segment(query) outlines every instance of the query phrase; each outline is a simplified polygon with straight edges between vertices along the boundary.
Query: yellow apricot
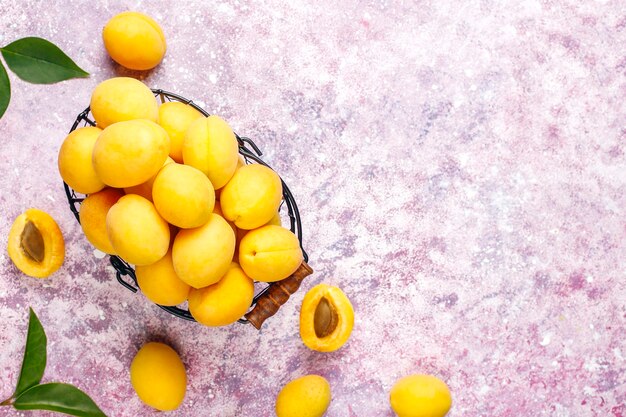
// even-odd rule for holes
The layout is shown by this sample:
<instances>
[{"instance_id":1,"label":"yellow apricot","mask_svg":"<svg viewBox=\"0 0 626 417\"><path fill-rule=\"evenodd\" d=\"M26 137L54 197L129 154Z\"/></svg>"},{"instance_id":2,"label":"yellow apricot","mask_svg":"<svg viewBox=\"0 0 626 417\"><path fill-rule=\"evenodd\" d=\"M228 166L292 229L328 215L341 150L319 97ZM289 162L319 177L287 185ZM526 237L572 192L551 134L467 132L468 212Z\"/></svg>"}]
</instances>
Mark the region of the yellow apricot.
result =
<instances>
[{"instance_id":1,"label":"yellow apricot","mask_svg":"<svg viewBox=\"0 0 626 417\"><path fill-rule=\"evenodd\" d=\"M92 161L92 154L95 143L102 130L96 127L89 126L77 129L70 133L63 142L59 151L58 160L58 168L61 176L68 185L78 193L89 194L99 191L104 188L105 184L99 178L94 169Z\"/></svg>"},{"instance_id":2,"label":"yellow apricot","mask_svg":"<svg viewBox=\"0 0 626 417\"><path fill-rule=\"evenodd\" d=\"M80 223L83 231L88 241L97 249L111 255L116 255L108 236L106 226L106 219L109 209L124 195L121 190L113 188L106 188L98 192L89 195L81 204L79 212Z\"/></svg>"},{"instance_id":3,"label":"yellow apricot","mask_svg":"<svg viewBox=\"0 0 626 417\"><path fill-rule=\"evenodd\" d=\"M156 122L158 119L158 107L157 102L152 92L145 84L133 78L125 77L116 77L104 81L97 85L92 94L90 105L91 112L98 126L103 129L112 124L123 121L139 119L145 119Z\"/></svg>"},{"instance_id":4,"label":"yellow apricot","mask_svg":"<svg viewBox=\"0 0 626 417\"><path fill-rule=\"evenodd\" d=\"M106 219L107 233L114 250L121 257L129 263L137 265L150 265L165 256L169 248L170 236L169 224L160 216L152 203L145 198L132 194L121 197L109 210Z\"/></svg>"},{"instance_id":5,"label":"yellow apricot","mask_svg":"<svg viewBox=\"0 0 626 417\"><path fill-rule=\"evenodd\" d=\"M291 381L284 386L279 393L276 400L275 409L277 417L322 417L329 407L331 400L331 390L330 385L326 379L318 375L307 375Z\"/></svg>"},{"instance_id":6,"label":"yellow apricot","mask_svg":"<svg viewBox=\"0 0 626 417\"><path fill-rule=\"evenodd\" d=\"M254 294L254 286L253 282L244 272L237 263L232 262L226 274L215 284L199 289L192 289L189 294L188 301L189 310L192 315L198 322L208 326L223 326L233 323L243 316L251 305Z\"/></svg>"},{"instance_id":7,"label":"yellow apricot","mask_svg":"<svg viewBox=\"0 0 626 417\"><path fill-rule=\"evenodd\" d=\"M16 218L9 232L7 249L10 258L17 268L26 275L37 278L45 278L57 271L64 262L65 248L63 236L59 227L53 218L48 214L38 209L30 208Z\"/></svg>"},{"instance_id":8,"label":"yellow apricot","mask_svg":"<svg viewBox=\"0 0 626 417\"><path fill-rule=\"evenodd\" d=\"M96 173L105 184L118 188L130 187L146 182L158 172L164 164L167 158L169 150L169 140L166 131L156 123L146 120L134 120L116 123L104 129L96 142L93 152L93 162Z\"/></svg>"},{"instance_id":9,"label":"yellow apricot","mask_svg":"<svg viewBox=\"0 0 626 417\"><path fill-rule=\"evenodd\" d=\"M279 211L278 213L277 211L272 218L265 224L270 225L282 226L282 222Z\"/></svg>"},{"instance_id":10,"label":"yellow apricot","mask_svg":"<svg viewBox=\"0 0 626 417\"><path fill-rule=\"evenodd\" d=\"M443 381L431 375L418 374L404 377L397 381L390 392L390 404L394 412L400 417L444 417L448 412L451 407L452 402L449 389Z\"/></svg>"},{"instance_id":11,"label":"yellow apricot","mask_svg":"<svg viewBox=\"0 0 626 417\"><path fill-rule=\"evenodd\" d=\"M255 229L269 222L278 210L282 199L282 186L280 178L274 171L264 165L252 164L239 168L221 192L220 201L226 218L234 222L239 229Z\"/></svg>"},{"instance_id":12,"label":"yellow apricot","mask_svg":"<svg viewBox=\"0 0 626 417\"><path fill-rule=\"evenodd\" d=\"M127 11L118 14L111 19L105 26L102 34L105 47L112 59L124 67L135 70L147 70L156 67L162 60L166 51L166 43L164 35L158 23L145 14Z\"/></svg>"},{"instance_id":13,"label":"yellow apricot","mask_svg":"<svg viewBox=\"0 0 626 417\"><path fill-rule=\"evenodd\" d=\"M235 250L235 237L234 233L226 221L219 215L212 213L208 221L202 226L192 229L183 229L179 231L174 241L172 255L174 267L177 274L182 280L194 288L201 288L218 282L228 270Z\"/></svg>"},{"instance_id":14,"label":"yellow apricot","mask_svg":"<svg viewBox=\"0 0 626 417\"><path fill-rule=\"evenodd\" d=\"M179 163L183 163L183 157L182 150L185 134L191 123L200 118L204 118L204 115L190 105L179 102L167 102L159 106L159 123L168 133L170 140L170 157Z\"/></svg>"},{"instance_id":15,"label":"yellow apricot","mask_svg":"<svg viewBox=\"0 0 626 417\"><path fill-rule=\"evenodd\" d=\"M165 411L175 410L179 407L185 396L187 381L185 366L176 351L166 344L154 342L149 342L142 346L135 356L130 367L130 381L139 398L146 404L158 410Z\"/></svg>"},{"instance_id":16,"label":"yellow apricot","mask_svg":"<svg viewBox=\"0 0 626 417\"><path fill-rule=\"evenodd\" d=\"M155 206L161 216L170 223L181 228L197 228L207 222L213 210L215 201L214 191L211 183L202 172L190 166L174 163L163 167L159 172L154 182L152 193Z\"/></svg>"},{"instance_id":17,"label":"yellow apricot","mask_svg":"<svg viewBox=\"0 0 626 417\"><path fill-rule=\"evenodd\" d=\"M216 201L213 209L213 213L217 214L223 217L223 213L221 209L221 205L219 201ZM233 222L229 221L225 219L229 225L232 229L236 236L237 238L238 234L238 230ZM238 237L236 240L237 244L239 243Z\"/></svg>"},{"instance_id":18,"label":"yellow apricot","mask_svg":"<svg viewBox=\"0 0 626 417\"><path fill-rule=\"evenodd\" d=\"M231 178L236 170L238 157L238 143L230 126L222 119L214 114L209 117L195 120L187 130L183 144L182 151L184 163L200 170L209 178L216 190L224 186Z\"/></svg>"},{"instance_id":19,"label":"yellow apricot","mask_svg":"<svg viewBox=\"0 0 626 417\"><path fill-rule=\"evenodd\" d=\"M323 284L319 284L308 291L303 300L300 312L300 336L305 345L311 349L322 352L329 352L337 350L347 342L351 334L354 323L354 312L350 301L340 288Z\"/></svg>"},{"instance_id":20,"label":"yellow apricot","mask_svg":"<svg viewBox=\"0 0 626 417\"><path fill-rule=\"evenodd\" d=\"M126 194L136 194L141 196L147 199L152 202L153 201L152 192L154 181L158 173L158 172L148 180L138 185L123 188ZM175 161L172 158L168 156L162 167Z\"/></svg>"},{"instance_id":21,"label":"yellow apricot","mask_svg":"<svg viewBox=\"0 0 626 417\"><path fill-rule=\"evenodd\" d=\"M151 265L139 266L135 267L135 272L138 284L144 295L151 301L157 304L167 306L175 306L185 301L189 293L190 286L182 281L176 274L173 266L171 249L164 257Z\"/></svg>"},{"instance_id":22,"label":"yellow apricot","mask_svg":"<svg viewBox=\"0 0 626 417\"><path fill-rule=\"evenodd\" d=\"M288 277L296 271L303 261L303 255L298 238L289 230L277 225L267 225L248 232L242 239L239 245L239 263L249 277L257 281L270 282L278 281Z\"/></svg>"}]
</instances>

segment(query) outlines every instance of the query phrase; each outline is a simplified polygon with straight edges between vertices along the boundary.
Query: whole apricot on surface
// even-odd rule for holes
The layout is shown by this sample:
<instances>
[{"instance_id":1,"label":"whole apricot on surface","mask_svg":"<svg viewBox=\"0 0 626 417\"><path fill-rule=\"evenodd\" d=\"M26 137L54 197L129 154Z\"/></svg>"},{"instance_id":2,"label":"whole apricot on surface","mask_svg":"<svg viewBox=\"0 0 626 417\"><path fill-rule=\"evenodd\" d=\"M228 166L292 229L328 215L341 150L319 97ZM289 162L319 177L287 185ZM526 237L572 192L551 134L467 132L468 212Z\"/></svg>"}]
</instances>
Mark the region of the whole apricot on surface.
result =
<instances>
[{"instance_id":1,"label":"whole apricot on surface","mask_svg":"<svg viewBox=\"0 0 626 417\"><path fill-rule=\"evenodd\" d=\"M158 172L164 164L168 156L169 148L169 139L165 130L156 123L146 120L132 120L113 124L103 130L95 144L92 157L95 170L101 180L107 185L118 188L130 187L146 182Z\"/></svg>"},{"instance_id":2,"label":"whole apricot on surface","mask_svg":"<svg viewBox=\"0 0 626 417\"><path fill-rule=\"evenodd\" d=\"M220 201L225 218L234 222L238 228L250 230L260 227L269 222L279 209L282 198L282 184L280 178L272 169L260 164L251 164L239 168L220 193Z\"/></svg>"},{"instance_id":3,"label":"whole apricot on surface","mask_svg":"<svg viewBox=\"0 0 626 417\"><path fill-rule=\"evenodd\" d=\"M7 248L9 256L18 269L28 276L39 278L46 278L59 269L63 263L65 254L65 248L63 236L59 227L53 218L48 214L38 209L30 208L16 218L10 230Z\"/></svg>"},{"instance_id":4,"label":"whole apricot on surface","mask_svg":"<svg viewBox=\"0 0 626 417\"><path fill-rule=\"evenodd\" d=\"M233 262L224 276L215 284L199 289L192 289L189 294L188 300L189 310L192 315L198 322L208 326L223 326L233 323L243 316L251 305L254 294L254 285L252 280L247 276L237 263Z\"/></svg>"},{"instance_id":5,"label":"whole apricot on surface","mask_svg":"<svg viewBox=\"0 0 626 417\"><path fill-rule=\"evenodd\" d=\"M60 148L58 158L58 168L63 181L78 193L89 194L99 191L106 186L100 179L95 171L92 161L92 155L94 146L102 130L96 127L89 126L74 130L64 140Z\"/></svg>"},{"instance_id":6,"label":"whole apricot on surface","mask_svg":"<svg viewBox=\"0 0 626 417\"><path fill-rule=\"evenodd\" d=\"M166 344L154 342L149 342L142 346L135 356L130 367L130 378L131 384L142 402L158 410L169 411L177 409L185 397L187 381L185 366L176 351Z\"/></svg>"},{"instance_id":7,"label":"whole apricot on surface","mask_svg":"<svg viewBox=\"0 0 626 417\"><path fill-rule=\"evenodd\" d=\"M431 375L417 374L407 376L398 380L392 388L390 392L390 405L394 412L400 417L444 417L448 412L451 407L452 402L450 392L448 386L440 379Z\"/></svg>"},{"instance_id":8,"label":"whole apricot on surface","mask_svg":"<svg viewBox=\"0 0 626 417\"><path fill-rule=\"evenodd\" d=\"M278 394L275 405L275 410L277 417L321 417L326 413L331 401L331 390L330 385L326 379L317 375L307 375L296 379L286 384Z\"/></svg>"},{"instance_id":9,"label":"whole apricot on surface","mask_svg":"<svg viewBox=\"0 0 626 417\"><path fill-rule=\"evenodd\" d=\"M106 50L114 61L127 68L135 70L147 70L156 67L163 59L167 48L165 37L161 28L152 18L142 13L127 11L116 15L108 21L103 30L102 36Z\"/></svg>"},{"instance_id":10,"label":"whole apricot on surface","mask_svg":"<svg viewBox=\"0 0 626 417\"><path fill-rule=\"evenodd\" d=\"M214 208L215 200L215 195L212 184L202 172L190 166L174 163L165 166L159 171L154 182L152 192L153 200L157 210L166 221L180 228L193 228L201 226L207 222Z\"/></svg>"},{"instance_id":11,"label":"whole apricot on surface","mask_svg":"<svg viewBox=\"0 0 626 417\"><path fill-rule=\"evenodd\" d=\"M80 205L79 216L81 227L88 241L97 249L111 255L116 255L108 236L106 226L106 218L109 210L124 194L121 190L107 187L101 191L88 195Z\"/></svg>"},{"instance_id":12,"label":"whole apricot on surface","mask_svg":"<svg viewBox=\"0 0 626 417\"><path fill-rule=\"evenodd\" d=\"M139 119L146 119L155 122L158 120L158 107L157 102L151 90L144 84L140 81L133 78L125 77L115 77L104 81L97 85L92 94L90 104L91 112L98 126L103 129L112 124L123 121Z\"/></svg>"},{"instance_id":13,"label":"whole apricot on surface","mask_svg":"<svg viewBox=\"0 0 626 417\"><path fill-rule=\"evenodd\" d=\"M208 117L195 120L189 127L186 132L182 150L184 164L192 166L203 172L213 184L214 189L218 190L230 180L236 170L238 158L238 144L233 131L225 121L216 115L212 115Z\"/></svg>"},{"instance_id":14,"label":"whole apricot on surface","mask_svg":"<svg viewBox=\"0 0 626 417\"><path fill-rule=\"evenodd\" d=\"M169 248L170 238L170 229L168 223L160 216L152 203L143 197L132 194L128 194L120 198L109 210L106 218L107 234L115 252L127 262L136 265L150 265L165 256Z\"/></svg>"},{"instance_id":15,"label":"whole apricot on surface","mask_svg":"<svg viewBox=\"0 0 626 417\"><path fill-rule=\"evenodd\" d=\"M173 263L177 275L185 282L194 288L202 288L213 284L219 281L229 269L235 249L235 234L224 218L212 212L209 219L204 225L197 228L180 230L175 238L172 251Z\"/></svg>"},{"instance_id":16,"label":"whole apricot on surface","mask_svg":"<svg viewBox=\"0 0 626 417\"><path fill-rule=\"evenodd\" d=\"M257 281L270 282L278 281L288 277L296 271L303 261L303 255L298 238L289 230L277 225L267 225L260 228L247 232L240 241L239 248L239 263L249 277Z\"/></svg>"},{"instance_id":17,"label":"whole apricot on surface","mask_svg":"<svg viewBox=\"0 0 626 417\"><path fill-rule=\"evenodd\" d=\"M186 132L193 121L206 117L190 105L174 101L172 102L167 102L159 106L159 123L168 133L170 140L170 157L179 163L183 163L183 159L182 148Z\"/></svg>"},{"instance_id":18,"label":"whole apricot on surface","mask_svg":"<svg viewBox=\"0 0 626 417\"><path fill-rule=\"evenodd\" d=\"M323 284L319 284L309 290L303 300L300 312L300 335L303 342L310 349L323 352L335 351L344 345L350 337L354 324L354 311L349 299L340 288Z\"/></svg>"},{"instance_id":19,"label":"whole apricot on surface","mask_svg":"<svg viewBox=\"0 0 626 417\"><path fill-rule=\"evenodd\" d=\"M157 304L167 306L175 306L185 301L189 295L190 286L182 281L176 274L173 266L171 249L165 256L153 264L142 266L136 266L135 271L138 284L144 295L151 301Z\"/></svg>"}]
</instances>

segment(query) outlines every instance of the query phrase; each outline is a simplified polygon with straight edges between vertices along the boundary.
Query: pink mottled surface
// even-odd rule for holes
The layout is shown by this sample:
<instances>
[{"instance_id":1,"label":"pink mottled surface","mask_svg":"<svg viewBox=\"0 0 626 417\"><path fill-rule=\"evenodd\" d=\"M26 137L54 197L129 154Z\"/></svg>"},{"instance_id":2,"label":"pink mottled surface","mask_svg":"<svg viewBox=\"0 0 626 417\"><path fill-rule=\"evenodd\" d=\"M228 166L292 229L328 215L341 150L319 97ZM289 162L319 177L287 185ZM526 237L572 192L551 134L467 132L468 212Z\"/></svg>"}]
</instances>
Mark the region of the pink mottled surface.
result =
<instances>
[{"instance_id":1,"label":"pink mottled surface","mask_svg":"<svg viewBox=\"0 0 626 417\"><path fill-rule=\"evenodd\" d=\"M27 279L11 263L4 248L0 257L0 398L9 397L16 381L26 331L28 306L35 308L49 335L49 364L44 379L71 382L86 390L109 416L157 416L139 401L129 385L128 368L135 351L147 340L166 340L179 351L188 369L189 387L182 407L168 416L273 416L274 397L285 382L311 372L328 378L334 394L328 417L392 416L387 395L396 378L412 373L433 373L448 382L455 402L449 417L508 416L626 416L626 286L626 8L623 1L533 0L502 2L487 0L422 2L283 1L239 2L57 2L1 0L0 5L0 45L30 34L53 40L91 74L91 78L46 86L29 85L12 76L13 96L8 112L0 121L0 235L5 242L13 218L31 206L50 212L63 229L67 247L65 266L49 280ZM309 351L298 338L298 316L303 290L258 332L248 325L211 329L176 319L118 284L106 259L97 259L68 209L56 165L57 151L76 114L86 106L95 84L120 73L140 76L148 85L178 92L227 119L237 132L252 137L292 189L302 210L305 242L315 272L303 288L322 282L341 286L353 301L357 319L351 341L337 353L323 354ZM163 65L146 74L129 72L110 62L100 39L101 26L115 13L130 9L146 12L160 21L170 45ZM2 407L0 415L23 415ZM23 413L48 417L48 412Z\"/></svg>"}]
</instances>

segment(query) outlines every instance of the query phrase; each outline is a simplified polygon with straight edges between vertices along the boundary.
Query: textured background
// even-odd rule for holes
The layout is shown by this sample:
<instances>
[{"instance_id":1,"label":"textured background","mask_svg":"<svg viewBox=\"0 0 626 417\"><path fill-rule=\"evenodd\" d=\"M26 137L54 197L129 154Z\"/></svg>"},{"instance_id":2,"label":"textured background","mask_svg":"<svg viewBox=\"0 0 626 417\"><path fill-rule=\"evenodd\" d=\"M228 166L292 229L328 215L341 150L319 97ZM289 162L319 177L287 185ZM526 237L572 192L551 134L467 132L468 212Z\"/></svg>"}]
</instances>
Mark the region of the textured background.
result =
<instances>
[{"instance_id":1,"label":"textured background","mask_svg":"<svg viewBox=\"0 0 626 417\"><path fill-rule=\"evenodd\" d=\"M91 78L46 86L29 85L12 76L13 99L0 124L0 235L5 242L12 219L31 206L50 212L63 229L67 247L65 266L49 280L27 279L12 265L3 248L0 261L0 398L9 397L17 379L27 324L27 307L35 308L49 336L49 365L44 379L71 382L86 390L110 416L156 416L135 397L128 380L129 363L139 347L148 340L166 340L179 351L188 369L189 387L182 407L170 416L272 416L275 395L286 381L311 372L328 377L334 393L328 417L392 416L387 395L396 378L421 371L442 377L451 387L454 403L450 416L626 416L626 297L625 280L626 264L626 8L623 1L536 0L516 1L355 2L347 1L172 2L106 1L57 2L0 0L0 45L30 34L53 40L91 74ZM132 74L151 86L176 91L227 119L237 132L252 137L292 189L302 210L306 246L316 273L304 285L304 290L319 282L340 285L354 302L357 320L350 342L338 352L325 354L309 351L298 338L298 316L303 290L258 332L247 326L211 329L176 319L118 285L106 258L97 260L68 209L56 166L57 151L76 114L87 105L93 86L108 77ZM147 12L162 24L169 46L165 61L151 73L130 73L108 60L99 35L104 24L113 14L130 9ZM19 414L3 408L0 415Z\"/></svg>"}]
</instances>

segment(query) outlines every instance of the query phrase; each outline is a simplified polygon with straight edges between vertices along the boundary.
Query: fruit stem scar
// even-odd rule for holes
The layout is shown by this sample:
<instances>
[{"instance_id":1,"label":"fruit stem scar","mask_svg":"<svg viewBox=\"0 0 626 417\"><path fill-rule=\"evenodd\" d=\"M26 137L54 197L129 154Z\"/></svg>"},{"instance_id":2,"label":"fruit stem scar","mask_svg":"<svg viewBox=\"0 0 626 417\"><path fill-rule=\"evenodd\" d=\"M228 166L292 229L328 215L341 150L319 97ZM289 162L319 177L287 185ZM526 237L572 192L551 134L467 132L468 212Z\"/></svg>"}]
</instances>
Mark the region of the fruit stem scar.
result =
<instances>
[{"instance_id":1,"label":"fruit stem scar","mask_svg":"<svg viewBox=\"0 0 626 417\"><path fill-rule=\"evenodd\" d=\"M318 338L322 338L331 334L336 328L338 324L338 315L336 310L332 304L326 297L322 297L316 308L314 315L314 327L315 333Z\"/></svg>"},{"instance_id":2,"label":"fruit stem scar","mask_svg":"<svg viewBox=\"0 0 626 417\"><path fill-rule=\"evenodd\" d=\"M45 256L45 249L43 237L40 231L32 221L28 220L22 232L20 241L23 249L27 257L39 263L42 262Z\"/></svg>"}]
</instances>

